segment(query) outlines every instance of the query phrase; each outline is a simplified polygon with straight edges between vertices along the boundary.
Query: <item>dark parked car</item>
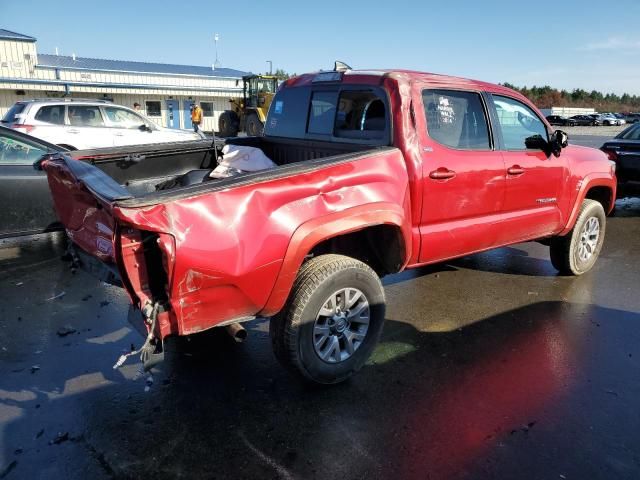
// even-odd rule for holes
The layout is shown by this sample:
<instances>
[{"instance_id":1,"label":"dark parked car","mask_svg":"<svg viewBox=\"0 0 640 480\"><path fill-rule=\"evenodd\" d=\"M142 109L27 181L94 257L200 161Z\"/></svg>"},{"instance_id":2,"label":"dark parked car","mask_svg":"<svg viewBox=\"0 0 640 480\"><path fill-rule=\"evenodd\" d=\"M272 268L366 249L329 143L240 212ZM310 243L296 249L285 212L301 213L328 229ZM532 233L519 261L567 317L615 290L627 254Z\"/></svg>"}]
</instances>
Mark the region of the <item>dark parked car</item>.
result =
<instances>
[{"instance_id":1,"label":"dark parked car","mask_svg":"<svg viewBox=\"0 0 640 480\"><path fill-rule=\"evenodd\" d=\"M600 120L594 118L589 115L576 115L569 118L574 121L576 126L593 126L601 124Z\"/></svg>"},{"instance_id":2,"label":"dark parked car","mask_svg":"<svg viewBox=\"0 0 640 480\"><path fill-rule=\"evenodd\" d=\"M632 124L640 122L640 113L625 113L623 114L616 114L616 117L621 118L623 118L628 124Z\"/></svg>"},{"instance_id":3,"label":"dark parked car","mask_svg":"<svg viewBox=\"0 0 640 480\"><path fill-rule=\"evenodd\" d=\"M0 126L0 200L2 207L0 211L0 238L5 237L38 233L59 228L54 211L45 172L34 170L33 163L46 154L66 151L65 149L36 138L5 127Z\"/></svg>"},{"instance_id":4,"label":"dark parked car","mask_svg":"<svg viewBox=\"0 0 640 480\"><path fill-rule=\"evenodd\" d=\"M605 125L605 118L603 115L599 114L590 114L586 116L590 118L591 118L593 122L592 125L598 126Z\"/></svg>"},{"instance_id":5,"label":"dark parked car","mask_svg":"<svg viewBox=\"0 0 640 480\"><path fill-rule=\"evenodd\" d=\"M101 161L111 160L115 168L113 174L117 176L117 171L127 171L129 175L135 174L137 162L142 158L149 157L160 159L167 155L175 155L176 151L180 152L183 158L193 162L195 158L203 162L211 149L211 140L206 140L117 147L69 152L64 148L15 130L0 125L0 238L42 233L62 229L54 211L46 173L35 169L33 164L47 154L66 152L75 159L97 158ZM181 168L180 163L171 167L177 169Z\"/></svg>"},{"instance_id":6,"label":"dark parked car","mask_svg":"<svg viewBox=\"0 0 640 480\"><path fill-rule=\"evenodd\" d=\"M550 116L546 116L547 121L552 125L565 126L573 126L577 125L577 123L574 119L565 117L564 116L554 115L548 115Z\"/></svg>"},{"instance_id":7,"label":"dark parked car","mask_svg":"<svg viewBox=\"0 0 640 480\"><path fill-rule=\"evenodd\" d=\"M618 182L618 197L633 196L640 196L640 123L636 123L628 127L611 140L604 143L601 149L608 155L609 159L616 162L616 174Z\"/></svg>"}]
</instances>

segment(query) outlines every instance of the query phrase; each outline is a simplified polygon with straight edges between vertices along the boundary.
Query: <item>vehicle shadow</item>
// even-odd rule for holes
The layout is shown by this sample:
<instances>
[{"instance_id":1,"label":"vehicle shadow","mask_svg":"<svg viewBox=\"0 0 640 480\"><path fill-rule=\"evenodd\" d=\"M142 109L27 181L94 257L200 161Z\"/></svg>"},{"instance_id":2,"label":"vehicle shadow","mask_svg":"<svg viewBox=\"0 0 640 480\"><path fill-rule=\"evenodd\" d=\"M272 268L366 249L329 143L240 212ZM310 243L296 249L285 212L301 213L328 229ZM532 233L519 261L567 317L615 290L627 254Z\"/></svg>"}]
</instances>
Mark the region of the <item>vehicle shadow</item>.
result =
<instances>
[{"instance_id":1,"label":"vehicle shadow","mask_svg":"<svg viewBox=\"0 0 640 480\"><path fill-rule=\"evenodd\" d=\"M548 247L540 244L530 243L529 245L533 247L538 255L532 256L526 251L520 248L508 247L504 247L464 257L450 261L449 264L455 268L462 269L468 269L502 274L541 277L554 277L558 276L558 272L552 265L549 258Z\"/></svg>"},{"instance_id":2,"label":"vehicle shadow","mask_svg":"<svg viewBox=\"0 0 640 480\"><path fill-rule=\"evenodd\" d=\"M534 258L526 250L512 247L504 247L475 254L444 262L412 269L407 269L402 272L384 277L383 282L385 286L393 285L407 280L440 273L457 271L463 269L514 275L542 277L555 277L559 274L552 265L548 257L548 247L538 244L531 243L538 255Z\"/></svg>"},{"instance_id":3,"label":"vehicle shadow","mask_svg":"<svg viewBox=\"0 0 640 480\"><path fill-rule=\"evenodd\" d=\"M59 261L59 257L63 254L67 244L66 236L63 232L50 233L4 239L0 239L0 279L6 276L14 275L17 271L39 267L45 264Z\"/></svg>"},{"instance_id":4,"label":"vehicle shadow","mask_svg":"<svg viewBox=\"0 0 640 480\"><path fill-rule=\"evenodd\" d=\"M604 346L592 343L608 331L621 333L640 322L640 314L584 304L539 302L483 318L466 327L443 332L416 329L410 324L389 317L380 345L361 372L345 384L328 387L309 386L279 367L271 352L266 320L249 323L249 342L238 346L218 330L176 340L167 346L167 360L154 372L154 383L146 393L143 381L113 380L64 396L62 386L75 380L60 372L60 389L45 392L34 386L11 392L2 389L1 407L20 411L2 430L0 471L15 462L7 478L234 478L495 478L496 460L501 460L502 478L515 478L524 471L529 478L541 478L559 470L569 478L607 478L597 461L610 446L594 442L587 429L615 425L617 438L637 438L639 417L631 415L633 399L604 394L604 401L592 403L584 399L596 388L610 388L612 371L621 385L638 373L630 367L628 353L638 354L638 338L620 341L614 348L626 355L592 358L590 352ZM572 448L567 450L564 436L552 436L564 424L569 431L584 429L584 440L569 438ZM632 462L634 453L630 451L617 451L617 462ZM67 437L56 443L55 432L68 432Z\"/></svg>"},{"instance_id":5,"label":"vehicle shadow","mask_svg":"<svg viewBox=\"0 0 640 480\"><path fill-rule=\"evenodd\" d=\"M628 197L616 200L616 207L614 216L623 218L626 217L640 217L640 196L634 197Z\"/></svg>"}]
</instances>

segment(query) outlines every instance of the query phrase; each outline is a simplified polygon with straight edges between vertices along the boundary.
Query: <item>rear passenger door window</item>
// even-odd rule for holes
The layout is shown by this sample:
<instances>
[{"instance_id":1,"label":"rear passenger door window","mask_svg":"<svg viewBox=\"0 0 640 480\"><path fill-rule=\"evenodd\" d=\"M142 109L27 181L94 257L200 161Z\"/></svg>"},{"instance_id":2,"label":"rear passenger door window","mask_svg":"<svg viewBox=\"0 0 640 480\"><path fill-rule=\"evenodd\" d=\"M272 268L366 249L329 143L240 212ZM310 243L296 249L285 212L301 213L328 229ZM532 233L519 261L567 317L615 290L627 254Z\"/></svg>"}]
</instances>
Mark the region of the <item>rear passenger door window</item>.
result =
<instances>
[{"instance_id":1,"label":"rear passenger door window","mask_svg":"<svg viewBox=\"0 0 640 480\"><path fill-rule=\"evenodd\" d=\"M528 141L532 137L539 136L548 141L548 133L545 125L532 109L523 103L512 98L495 95L491 96L495 110L504 150L526 150Z\"/></svg>"},{"instance_id":2,"label":"rear passenger door window","mask_svg":"<svg viewBox=\"0 0 640 480\"><path fill-rule=\"evenodd\" d=\"M69 123L71 126L86 127L104 127L104 122L99 107L95 106L86 106L70 105L68 109Z\"/></svg>"},{"instance_id":3,"label":"rear passenger door window","mask_svg":"<svg viewBox=\"0 0 640 480\"><path fill-rule=\"evenodd\" d=\"M491 150L491 145L487 117L481 97L478 93L452 90L426 89L422 94L429 137L441 144L455 149L468 150Z\"/></svg>"}]
</instances>

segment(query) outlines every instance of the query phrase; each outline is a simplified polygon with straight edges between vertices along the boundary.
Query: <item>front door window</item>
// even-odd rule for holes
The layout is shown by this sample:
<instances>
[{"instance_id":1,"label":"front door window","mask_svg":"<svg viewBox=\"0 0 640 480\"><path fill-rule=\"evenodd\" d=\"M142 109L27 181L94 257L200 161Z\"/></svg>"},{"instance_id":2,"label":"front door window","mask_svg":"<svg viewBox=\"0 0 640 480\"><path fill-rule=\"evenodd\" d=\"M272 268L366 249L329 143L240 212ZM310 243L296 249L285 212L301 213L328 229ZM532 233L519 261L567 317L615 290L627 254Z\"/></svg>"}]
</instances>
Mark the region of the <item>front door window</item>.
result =
<instances>
[{"instance_id":1,"label":"front door window","mask_svg":"<svg viewBox=\"0 0 640 480\"><path fill-rule=\"evenodd\" d=\"M505 150L527 150L527 140L535 136L541 136L543 139L548 140L548 133L545 125L539 117L525 104L514 99L502 96L493 95L492 97L497 116Z\"/></svg>"}]
</instances>

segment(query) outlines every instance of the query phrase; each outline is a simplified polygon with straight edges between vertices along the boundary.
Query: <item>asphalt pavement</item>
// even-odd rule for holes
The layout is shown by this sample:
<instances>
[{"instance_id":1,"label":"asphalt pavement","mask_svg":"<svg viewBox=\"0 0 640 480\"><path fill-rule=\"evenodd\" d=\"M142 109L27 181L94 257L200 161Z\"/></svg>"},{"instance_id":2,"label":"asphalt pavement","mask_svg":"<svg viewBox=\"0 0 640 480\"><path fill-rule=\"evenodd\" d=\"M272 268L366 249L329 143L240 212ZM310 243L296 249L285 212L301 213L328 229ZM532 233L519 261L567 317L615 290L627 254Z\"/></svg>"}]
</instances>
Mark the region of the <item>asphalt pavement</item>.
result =
<instances>
[{"instance_id":1,"label":"asphalt pavement","mask_svg":"<svg viewBox=\"0 0 640 480\"><path fill-rule=\"evenodd\" d=\"M152 378L139 375L140 362L131 361L118 371L111 368L118 356L143 340L126 322L128 299L121 289L104 285L59 259L64 243L59 234L0 241L0 479L96 479L129 478L264 479L640 479L640 269L640 199L618 200L616 216L608 219L604 249L594 269L580 278L559 277L551 266L547 248L537 243L520 244L385 278L388 302L387 321L380 346L360 373L345 384L327 388L309 387L280 367L271 351L266 320L250 322L247 342L238 346L222 332L214 331L169 343L166 361L154 370Z\"/></svg>"}]
</instances>

